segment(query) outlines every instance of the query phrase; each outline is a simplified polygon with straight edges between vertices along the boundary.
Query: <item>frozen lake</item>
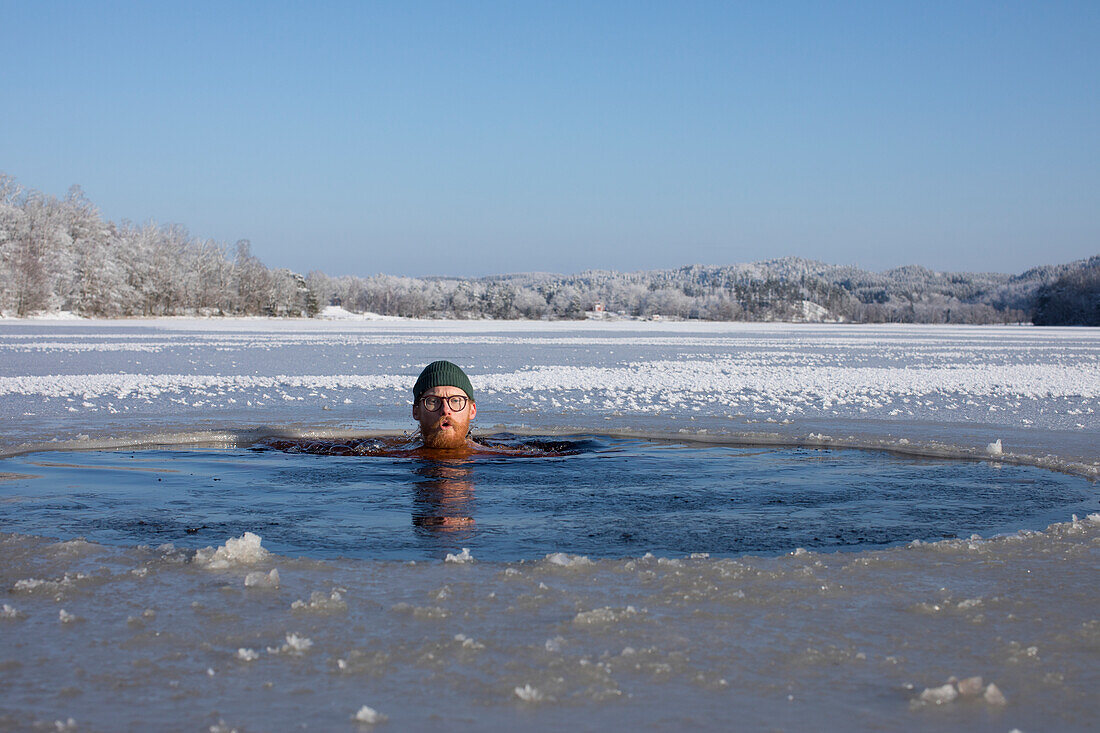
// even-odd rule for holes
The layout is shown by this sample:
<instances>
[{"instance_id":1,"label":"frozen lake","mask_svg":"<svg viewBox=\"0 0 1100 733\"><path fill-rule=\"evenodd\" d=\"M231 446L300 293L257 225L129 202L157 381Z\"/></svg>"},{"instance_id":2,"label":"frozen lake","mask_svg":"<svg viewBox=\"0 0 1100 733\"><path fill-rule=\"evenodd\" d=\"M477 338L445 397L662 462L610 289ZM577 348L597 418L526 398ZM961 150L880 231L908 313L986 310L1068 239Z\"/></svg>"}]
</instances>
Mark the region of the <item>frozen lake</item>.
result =
<instances>
[{"instance_id":1,"label":"frozen lake","mask_svg":"<svg viewBox=\"0 0 1100 733\"><path fill-rule=\"evenodd\" d=\"M0 693L0 728L78 726L80 730L137 730L170 720L186 729L512 729L600 728L697 729L1086 730L1096 725L1100 620L1096 587L1100 518L1094 481L1100 473L1100 329L803 325L789 324L202 321L0 323L0 507L0 665L8 682ZM339 487L337 458L241 452L263 436L338 438L411 429L409 388L422 365L441 357L465 366L478 393L477 430L679 446L649 465L650 496L688 494L678 476L705 471L709 455L765 453L771 465L744 465L743 477L759 486L808 454L863 461L832 480L856 494L904 463L924 515L936 519L961 500L1010 512L973 512L980 534L930 542L927 531L903 527L883 547L837 553L803 538L872 530L857 500L844 517L821 512L785 545L722 546L718 531L687 548L674 526L650 533L639 516L636 545L601 554L596 545L570 545L564 533L502 552L470 535L432 533L432 547L410 555L356 553L336 495L315 506L294 486ZM96 534L111 516L137 517L151 499L128 480L107 481L93 464L131 454L72 450L147 450L167 473L196 455L285 462L279 499L312 521L310 543L298 546L229 510L219 523L169 522L158 536ZM1013 517L1036 482L1078 481L1077 498ZM81 493L99 496L72 524L50 530L49 502L79 501ZM525 513L516 509L503 524L487 508L479 520L498 538ZM753 522L706 507L716 520L751 531ZM409 539L416 506L400 507L400 536ZM771 498L794 498L810 488L796 479ZM573 488L600 476L555 474ZM591 525L626 532L621 515ZM331 541L313 516L330 512ZM492 497L492 471L473 482ZM546 503L555 497L550 481L535 492ZM384 528L369 535L384 548Z\"/></svg>"},{"instance_id":2,"label":"frozen lake","mask_svg":"<svg viewBox=\"0 0 1100 733\"><path fill-rule=\"evenodd\" d=\"M4 407L0 450L43 441L138 437L164 431L175 444L181 432L207 432L222 440L247 432L397 431L411 428L409 386L424 364L447 356L478 377L480 430L717 434L832 444L857 443L908 450L913 442L983 451L989 443L1002 438L1006 452L1086 464L1077 470L1100 474L1095 448L1100 398L1100 330L983 327L609 322L346 322L169 319L158 321L0 322L0 402Z\"/></svg>"}]
</instances>

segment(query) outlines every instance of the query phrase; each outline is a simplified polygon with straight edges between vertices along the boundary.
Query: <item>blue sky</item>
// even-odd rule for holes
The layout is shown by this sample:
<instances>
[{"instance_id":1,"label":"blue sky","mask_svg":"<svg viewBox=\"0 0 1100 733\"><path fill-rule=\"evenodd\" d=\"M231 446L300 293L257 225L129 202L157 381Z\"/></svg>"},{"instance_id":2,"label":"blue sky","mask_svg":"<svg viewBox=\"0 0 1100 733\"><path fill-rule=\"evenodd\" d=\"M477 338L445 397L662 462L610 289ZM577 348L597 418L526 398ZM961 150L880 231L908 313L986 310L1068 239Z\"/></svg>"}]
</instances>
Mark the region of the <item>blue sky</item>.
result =
<instances>
[{"instance_id":1,"label":"blue sky","mask_svg":"<svg viewBox=\"0 0 1100 733\"><path fill-rule=\"evenodd\" d=\"M0 38L5 68L0 77L0 169L24 185L59 197L77 183L109 219L185 224L194 235L231 242L244 237L267 265L340 274L473 275L525 271L632 270L743 262L793 255L879 270L910 263L941 270L1013 271L1100 254L1100 3L1094 2L523 2L0 2Z\"/></svg>"}]
</instances>

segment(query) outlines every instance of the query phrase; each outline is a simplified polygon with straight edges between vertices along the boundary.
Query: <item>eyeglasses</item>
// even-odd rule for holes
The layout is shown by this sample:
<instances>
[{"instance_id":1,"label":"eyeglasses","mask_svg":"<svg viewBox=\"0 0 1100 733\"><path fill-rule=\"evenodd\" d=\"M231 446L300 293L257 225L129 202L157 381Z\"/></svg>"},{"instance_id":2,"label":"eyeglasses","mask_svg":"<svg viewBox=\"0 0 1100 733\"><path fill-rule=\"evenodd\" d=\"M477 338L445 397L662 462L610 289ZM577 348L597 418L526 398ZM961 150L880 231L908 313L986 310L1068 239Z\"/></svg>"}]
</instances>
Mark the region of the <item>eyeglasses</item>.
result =
<instances>
[{"instance_id":1,"label":"eyeglasses","mask_svg":"<svg viewBox=\"0 0 1100 733\"><path fill-rule=\"evenodd\" d=\"M433 395L429 395L421 397L421 404L428 412L434 412L440 410L445 399L452 412L460 412L465 409L469 398L463 395L453 395L445 398Z\"/></svg>"}]
</instances>

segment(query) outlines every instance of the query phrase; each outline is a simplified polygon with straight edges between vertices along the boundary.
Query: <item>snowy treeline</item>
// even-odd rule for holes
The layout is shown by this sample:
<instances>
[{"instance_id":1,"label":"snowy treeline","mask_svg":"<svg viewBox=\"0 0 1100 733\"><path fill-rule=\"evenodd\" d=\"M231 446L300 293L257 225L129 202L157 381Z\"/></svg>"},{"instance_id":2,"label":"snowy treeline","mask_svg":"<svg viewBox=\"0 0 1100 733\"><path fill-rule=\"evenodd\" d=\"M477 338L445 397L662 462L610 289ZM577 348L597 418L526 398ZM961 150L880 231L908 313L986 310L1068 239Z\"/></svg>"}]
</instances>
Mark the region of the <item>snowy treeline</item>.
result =
<instances>
[{"instance_id":1,"label":"snowy treeline","mask_svg":"<svg viewBox=\"0 0 1100 733\"><path fill-rule=\"evenodd\" d=\"M350 311L423 318L582 318L592 311L637 318L662 317L720 320L830 320L862 322L992 323L1028 321L1038 312L1044 323L1085 322L1075 313L1095 307L1100 257L1065 265L1045 266L1015 276L995 273L937 273L914 265L879 273L796 258L718 267L692 266L677 269L627 273L594 270L574 275L528 273L471 279L336 276L313 271L305 277L285 269L270 269L252 255L247 240L229 245L190 236L183 227L109 223L75 186L63 200L21 188L13 179L0 174L0 312L17 315L64 310L87 316L228 315L314 316L322 306L339 305Z\"/></svg>"},{"instance_id":2,"label":"snowy treeline","mask_svg":"<svg viewBox=\"0 0 1100 733\"><path fill-rule=\"evenodd\" d=\"M0 311L22 315L34 312L64 310L88 316L168 315L181 314L247 314L298 315L315 311L302 277L287 270L271 270L250 254L248 241L238 242L232 250L224 244L191 236L181 227L107 222L75 185L63 200L22 188L10 177L0 174Z\"/></svg>"},{"instance_id":3,"label":"snowy treeline","mask_svg":"<svg viewBox=\"0 0 1100 733\"><path fill-rule=\"evenodd\" d=\"M833 320L855 322L961 323L1016 323L1030 320L1039 289L1088 265L1084 262L1037 268L1019 275L987 273L937 273L914 265L879 273L794 258L783 258L759 263L717 267L692 266L679 269L628 273L593 271L573 275L519 274L472 279L408 278L379 275L370 278L332 277L315 272L306 277L307 286L321 304L337 303L350 310L414 317L579 318L596 309L629 317L665 317L716 320Z\"/></svg>"},{"instance_id":4,"label":"snowy treeline","mask_svg":"<svg viewBox=\"0 0 1100 733\"><path fill-rule=\"evenodd\" d=\"M1036 325L1069 325L1100 326L1100 255L1089 259L1083 267L1070 271L1052 283L1046 284L1039 288L1036 297L1035 311L1033 319Z\"/></svg>"}]
</instances>

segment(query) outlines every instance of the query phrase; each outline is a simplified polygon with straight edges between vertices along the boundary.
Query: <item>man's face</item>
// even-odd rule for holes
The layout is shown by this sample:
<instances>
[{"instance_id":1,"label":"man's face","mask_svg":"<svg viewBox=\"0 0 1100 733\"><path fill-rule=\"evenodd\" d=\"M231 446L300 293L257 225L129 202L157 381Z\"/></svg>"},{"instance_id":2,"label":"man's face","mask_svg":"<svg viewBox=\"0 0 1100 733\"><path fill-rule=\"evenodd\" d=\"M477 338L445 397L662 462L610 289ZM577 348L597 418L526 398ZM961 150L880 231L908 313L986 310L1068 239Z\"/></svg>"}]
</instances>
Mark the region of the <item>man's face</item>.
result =
<instances>
[{"instance_id":1,"label":"man's face","mask_svg":"<svg viewBox=\"0 0 1100 733\"><path fill-rule=\"evenodd\" d=\"M466 397L466 393L461 389L451 386L438 386L425 391L412 409L413 418L418 421L424 446L430 448L451 449L465 447L470 422L476 414L476 404L469 400L462 411L453 411L447 402L447 398L457 395ZM442 405L435 411L430 411L422 404L425 396L434 396L442 399Z\"/></svg>"}]
</instances>

